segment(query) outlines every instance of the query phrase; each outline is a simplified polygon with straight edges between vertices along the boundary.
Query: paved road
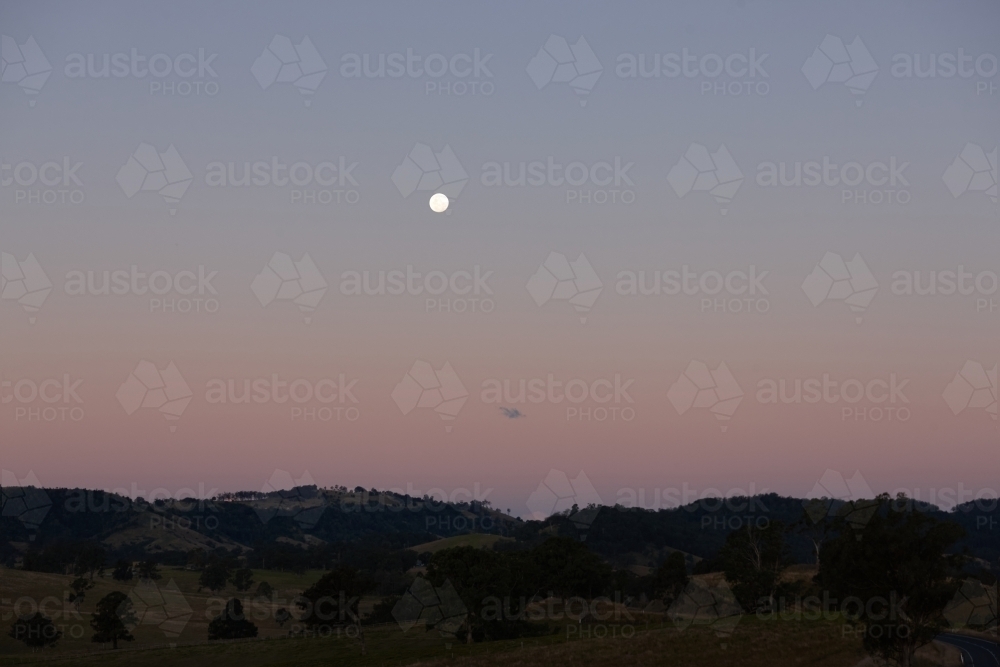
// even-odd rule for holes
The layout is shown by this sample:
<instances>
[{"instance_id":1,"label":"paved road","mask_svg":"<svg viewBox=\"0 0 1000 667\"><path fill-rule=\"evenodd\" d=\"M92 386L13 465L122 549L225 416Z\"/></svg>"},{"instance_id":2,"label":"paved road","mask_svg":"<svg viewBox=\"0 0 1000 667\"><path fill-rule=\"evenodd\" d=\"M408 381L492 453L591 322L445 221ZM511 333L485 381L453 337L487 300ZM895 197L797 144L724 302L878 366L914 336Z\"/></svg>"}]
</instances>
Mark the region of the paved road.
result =
<instances>
[{"instance_id":1,"label":"paved road","mask_svg":"<svg viewBox=\"0 0 1000 667\"><path fill-rule=\"evenodd\" d=\"M1000 647L997 643L990 641L963 635L949 634L943 634L937 637L938 640L958 647L962 652L963 661L966 667L1000 667Z\"/></svg>"}]
</instances>

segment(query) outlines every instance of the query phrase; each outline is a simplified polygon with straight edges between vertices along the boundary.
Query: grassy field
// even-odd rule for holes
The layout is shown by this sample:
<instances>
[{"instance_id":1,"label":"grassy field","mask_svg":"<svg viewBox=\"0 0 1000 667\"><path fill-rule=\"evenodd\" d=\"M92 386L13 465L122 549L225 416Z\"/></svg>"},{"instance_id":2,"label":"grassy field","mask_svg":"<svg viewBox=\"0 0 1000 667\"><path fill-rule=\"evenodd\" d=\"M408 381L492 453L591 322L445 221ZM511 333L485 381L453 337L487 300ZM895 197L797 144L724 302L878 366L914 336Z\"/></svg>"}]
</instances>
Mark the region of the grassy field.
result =
<instances>
[{"instance_id":1,"label":"grassy field","mask_svg":"<svg viewBox=\"0 0 1000 667\"><path fill-rule=\"evenodd\" d=\"M312 665L347 664L363 666L442 665L525 666L543 664L564 664L625 667L634 665L753 666L812 665L819 667L846 667L855 665L864 657L856 640L842 636L839 626L830 622L812 623L765 622L746 618L730 637L719 638L710 628L694 626L678 632L671 624L591 626L589 639L584 629L560 627L558 633L534 638L467 645L445 639L436 632L415 630L405 633L394 627L373 628L366 633L368 656L361 657L359 642L354 638L277 639L145 650L129 649L59 656L56 651L0 656L0 665L26 664L116 666L139 664L155 667L177 667L207 664L217 666Z\"/></svg>"},{"instance_id":2,"label":"grassy field","mask_svg":"<svg viewBox=\"0 0 1000 667\"><path fill-rule=\"evenodd\" d=\"M94 578L95 587L86 592L86 597L79 609L67 601L73 576L31 572L0 567L0 665L7 656L23 654L26 650L23 644L6 635L15 615L28 614L39 608L63 631L63 637L55 648L42 651L45 656L91 650L98 646L91 642L90 618L97 601L112 591L119 590L136 599L134 591L139 582L116 582L109 575ZM246 598L249 594L237 594L232 586L219 593L198 590L199 572L178 568L162 567L162 579L155 582L157 592L168 591L173 583L183 596L183 603L190 608L190 615L179 636L170 636L162 630L155 615L147 616L133 631L136 640L125 646L136 647L203 641L207 640L207 624L230 597ZM311 571L299 576L289 572L254 570L254 590L261 581L267 581L275 590L274 604L266 607L254 620L262 637L285 637L289 626L280 627L273 617L273 611L282 606L291 607L290 600L322 576L322 571ZM368 611L378 600L374 598L363 601L362 610ZM175 611L172 607L169 615L188 614L183 607ZM155 597L148 602L157 613Z\"/></svg>"},{"instance_id":3,"label":"grassy field","mask_svg":"<svg viewBox=\"0 0 1000 667\"><path fill-rule=\"evenodd\" d=\"M0 666L21 665L186 667L190 665L237 666L241 667L345 664L376 667L462 665L488 667L526 667L541 664L568 664L598 667L654 665L769 667L795 666L854 667L864 659L859 640L833 621L765 621L745 615L731 634L719 635L710 627L694 625L680 631L660 615L651 614L606 625L550 624L551 634L531 638L468 645L417 627L405 633L394 625L365 628L368 655L362 656L358 638L344 634L318 638L288 638L289 623L281 629L272 618L254 619L260 630L260 640L207 643L207 622L226 594L215 596L197 590L198 572L164 568L160 588L172 580L190 605L192 613L180 636L167 636L157 625L141 624L133 632L137 639L115 651L90 642L89 612L99 598L115 589L130 593L133 587L99 577L79 612L62 601L73 577L0 569L0 631ZM49 614L67 633L56 648L32 652L6 635L16 603L29 604L25 591L31 591L30 600L43 601ZM286 602L321 576L320 571L299 575L270 571L255 571L255 581L268 581ZM929 651L923 666L950 664Z\"/></svg>"}]
</instances>

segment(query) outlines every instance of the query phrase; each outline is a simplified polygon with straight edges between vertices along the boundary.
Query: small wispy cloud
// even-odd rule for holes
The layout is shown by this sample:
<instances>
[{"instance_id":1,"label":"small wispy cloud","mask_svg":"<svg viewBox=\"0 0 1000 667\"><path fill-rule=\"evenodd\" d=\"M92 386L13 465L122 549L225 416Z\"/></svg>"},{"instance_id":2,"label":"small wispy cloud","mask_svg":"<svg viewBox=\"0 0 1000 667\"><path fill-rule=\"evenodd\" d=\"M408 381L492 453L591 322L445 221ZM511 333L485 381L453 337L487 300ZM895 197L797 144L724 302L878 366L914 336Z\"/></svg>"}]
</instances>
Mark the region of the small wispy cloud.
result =
<instances>
[{"instance_id":1,"label":"small wispy cloud","mask_svg":"<svg viewBox=\"0 0 1000 667\"><path fill-rule=\"evenodd\" d=\"M503 414L503 415L509 419L516 419L520 418L525 417L524 413L520 412L517 408L500 407L499 409Z\"/></svg>"}]
</instances>

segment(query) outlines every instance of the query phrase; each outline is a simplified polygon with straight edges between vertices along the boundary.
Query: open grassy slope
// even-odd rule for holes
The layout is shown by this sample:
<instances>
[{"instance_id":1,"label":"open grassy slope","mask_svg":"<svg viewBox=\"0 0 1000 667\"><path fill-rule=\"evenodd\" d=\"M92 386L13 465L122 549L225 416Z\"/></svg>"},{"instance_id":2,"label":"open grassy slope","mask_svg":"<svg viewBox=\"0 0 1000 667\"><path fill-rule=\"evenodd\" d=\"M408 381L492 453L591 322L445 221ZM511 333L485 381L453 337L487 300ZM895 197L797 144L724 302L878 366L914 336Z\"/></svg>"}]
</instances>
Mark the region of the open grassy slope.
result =
<instances>
[{"instance_id":1,"label":"open grassy slope","mask_svg":"<svg viewBox=\"0 0 1000 667\"><path fill-rule=\"evenodd\" d=\"M255 667L267 665L314 665L347 664L363 666L442 665L524 666L544 664L562 664L625 667L644 665L665 665L767 667L794 665L825 667L852 667L864 657L856 640L843 636L837 624L828 622L766 622L745 618L731 636L719 638L711 628L695 626L679 631L670 624L639 625L627 630L621 626L593 626L590 635L608 633L604 638L582 637L578 628L536 638L468 645L450 642L435 632L411 631L407 634L394 627L373 628L367 632L368 655L362 658L358 641L352 638L283 639L145 650L104 651L98 654L77 654L60 659L52 652L0 656L0 665L33 664L43 659L45 664L114 667L137 664L153 667L184 667L196 665Z\"/></svg>"},{"instance_id":2,"label":"open grassy slope","mask_svg":"<svg viewBox=\"0 0 1000 667\"><path fill-rule=\"evenodd\" d=\"M447 548L463 546L471 546L481 548L492 548L496 542L506 539L498 535L477 533L468 534L445 538L410 547L410 549L418 553L428 552L433 553Z\"/></svg>"}]
</instances>

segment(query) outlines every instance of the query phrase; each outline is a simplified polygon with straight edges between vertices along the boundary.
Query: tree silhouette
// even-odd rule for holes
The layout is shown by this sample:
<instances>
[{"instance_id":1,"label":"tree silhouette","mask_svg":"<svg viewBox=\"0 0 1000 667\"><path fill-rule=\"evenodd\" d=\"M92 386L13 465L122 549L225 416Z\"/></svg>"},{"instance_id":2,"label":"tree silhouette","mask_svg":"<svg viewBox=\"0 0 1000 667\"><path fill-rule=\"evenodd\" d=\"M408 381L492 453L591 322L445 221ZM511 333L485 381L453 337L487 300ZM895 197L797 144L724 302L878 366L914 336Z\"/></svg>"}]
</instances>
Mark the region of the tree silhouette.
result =
<instances>
[{"instance_id":1,"label":"tree silhouette","mask_svg":"<svg viewBox=\"0 0 1000 667\"><path fill-rule=\"evenodd\" d=\"M98 602L93 616L90 623L94 633L91 641L101 643L112 643L114 649L118 649L118 641L135 641L128 627L134 627L137 623L131 599L120 591L112 591Z\"/></svg>"},{"instance_id":2,"label":"tree silhouette","mask_svg":"<svg viewBox=\"0 0 1000 667\"><path fill-rule=\"evenodd\" d=\"M149 581L158 580L162 578L161 574L159 572L159 567L156 561L151 559L147 559L138 564L136 574L141 581Z\"/></svg>"},{"instance_id":3,"label":"tree silhouette","mask_svg":"<svg viewBox=\"0 0 1000 667\"><path fill-rule=\"evenodd\" d=\"M259 598L271 598L274 594L274 590L272 586L266 581L262 581L258 586L254 595L254 597Z\"/></svg>"},{"instance_id":4,"label":"tree silhouette","mask_svg":"<svg viewBox=\"0 0 1000 667\"><path fill-rule=\"evenodd\" d=\"M822 543L827 539L831 525L828 515L831 500L822 499L811 499L804 502L804 508L801 518L793 525L793 529L807 538L812 546L816 566L819 567Z\"/></svg>"},{"instance_id":5,"label":"tree silhouette","mask_svg":"<svg viewBox=\"0 0 1000 667\"><path fill-rule=\"evenodd\" d=\"M673 551L657 570L654 575L653 587L655 596L669 603L678 597L683 591L689 580L684 555L678 551Z\"/></svg>"},{"instance_id":6,"label":"tree silhouette","mask_svg":"<svg viewBox=\"0 0 1000 667\"><path fill-rule=\"evenodd\" d=\"M100 573L102 577L106 558L106 553L104 549L95 543L84 543L78 548L73 570L75 575L79 576L88 575L92 581L96 573Z\"/></svg>"},{"instance_id":7,"label":"tree silhouette","mask_svg":"<svg viewBox=\"0 0 1000 667\"><path fill-rule=\"evenodd\" d=\"M233 598L227 602L225 609L208 624L208 640L251 638L258 636L258 627L245 617L242 603L239 599Z\"/></svg>"},{"instance_id":8,"label":"tree silhouette","mask_svg":"<svg viewBox=\"0 0 1000 667\"><path fill-rule=\"evenodd\" d=\"M371 582L353 567L341 565L328 572L304 592L295 604L306 614L299 620L315 632L332 627L353 625L357 629L362 655L366 655L366 644L358 607L361 596L371 588Z\"/></svg>"},{"instance_id":9,"label":"tree silhouette","mask_svg":"<svg viewBox=\"0 0 1000 667\"><path fill-rule=\"evenodd\" d=\"M202 572L199 578L199 589L206 588L214 593L225 589L230 576L230 572L226 564L220 561L209 563Z\"/></svg>"},{"instance_id":10,"label":"tree silhouette","mask_svg":"<svg viewBox=\"0 0 1000 667\"><path fill-rule=\"evenodd\" d=\"M232 575L230 580L233 584L237 591L242 592L248 591L253 586L253 571L249 568L244 567L235 570Z\"/></svg>"},{"instance_id":11,"label":"tree silhouette","mask_svg":"<svg viewBox=\"0 0 1000 667\"><path fill-rule=\"evenodd\" d=\"M34 651L49 646L54 646L63 634L53 623L50 619L39 612L30 615L18 617L11 626L8 636L23 643Z\"/></svg>"},{"instance_id":12,"label":"tree silhouette","mask_svg":"<svg viewBox=\"0 0 1000 667\"><path fill-rule=\"evenodd\" d=\"M71 584L72 591L68 597L68 601L72 603L76 609L80 608L86 595L86 591L96 586L93 581L82 577L77 577Z\"/></svg>"},{"instance_id":13,"label":"tree silhouette","mask_svg":"<svg viewBox=\"0 0 1000 667\"><path fill-rule=\"evenodd\" d=\"M852 527L846 518L838 518L835 522L837 537L823 544L817 581L837 599L853 597L863 602L847 612L850 618L864 630L863 644L869 654L885 663L909 667L917 649L933 640L948 625L942 612L958 587L958 580L952 576L963 561L960 556L948 554L954 543L965 534L959 525L940 521L913 508L913 502L901 495L894 500L885 493L876 498L876 511L862 528Z\"/></svg>"},{"instance_id":14,"label":"tree silhouette","mask_svg":"<svg viewBox=\"0 0 1000 667\"><path fill-rule=\"evenodd\" d=\"M778 521L770 521L763 528L751 521L744 527L730 533L719 555L727 581L732 587L733 594L745 609L752 612L762 608L772 607L779 583L781 574L790 562L784 537L785 525Z\"/></svg>"},{"instance_id":15,"label":"tree silhouette","mask_svg":"<svg viewBox=\"0 0 1000 667\"><path fill-rule=\"evenodd\" d=\"M112 572L112 578L117 581L123 581L123 582L132 580L133 576L133 570L132 565L129 561L122 559L123 560L118 560Z\"/></svg>"}]
</instances>

